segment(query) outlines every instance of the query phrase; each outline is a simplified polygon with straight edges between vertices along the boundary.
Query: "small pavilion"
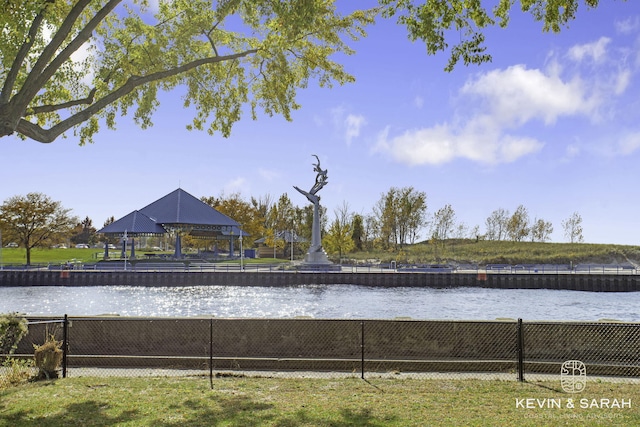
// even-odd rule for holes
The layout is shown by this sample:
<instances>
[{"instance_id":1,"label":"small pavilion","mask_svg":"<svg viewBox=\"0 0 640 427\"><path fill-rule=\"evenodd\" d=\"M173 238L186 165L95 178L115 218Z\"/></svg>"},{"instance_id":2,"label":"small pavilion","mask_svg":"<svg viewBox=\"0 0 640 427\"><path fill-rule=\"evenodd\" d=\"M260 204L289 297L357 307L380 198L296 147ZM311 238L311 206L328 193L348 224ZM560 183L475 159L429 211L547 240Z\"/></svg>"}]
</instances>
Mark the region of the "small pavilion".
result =
<instances>
[{"instance_id":1,"label":"small pavilion","mask_svg":"<svg viewBox=\"0 0 640 427\"><path fill-rule=\"evenodd\" d=\"M122 218L106 226L97 232L109 235L121 237L123 242L123 255L126 250L127 239L130 237L160 235L167 233L175 233L176 237L174 258L182 258L181 245L181 234L185 234L199 238L230 240L231 251L233 251L233 239L248 235L242 231L239 224L234 220L218 211L182 189L178 189L138 210L134 211ZM132 245L131 258L135 258L135 253ZM105 249L105 255L108 256L108 249Z\"/></svg>"},{"instance_id":2,"label":"small pavilion","mask_svg":"<svg viewBox=\"0 0 640 427\"><path fill-rule=\"evenodd\" d=\"M289 253L291 256L293 249L292 243L300 243L309 241L305 237L299 236L295 231L283 230L285 231L280 231L275 234L274 241L280 240L284 242L285 246L289 248ZM267 237L262 237L262 238L255 240L254 243L260 245L258 252L260 257L272 255L271 254L272 251L274 258L277 257L276 248L268 248L263 245L266 245ZM283 248L282 255L285 256L286 249Z\"/></svg>"},{"instance_id":3,"label":"small pavilion","mask_svg":"<svg viewBox=\"0 0 640 427\"><path fill-rule=\"evenodd\" d=\"M141 236L163 236L167 231L159 224L139 211L135 210L124 217L104 227L98 232L107 235L121 237L123 245L121 257L124 258L126 254L127 239L131 238L131 259L135 259L135 243L134 238ZM105 242L105 258L109 258L109 245Z\"/></svg>"}]
</instances>

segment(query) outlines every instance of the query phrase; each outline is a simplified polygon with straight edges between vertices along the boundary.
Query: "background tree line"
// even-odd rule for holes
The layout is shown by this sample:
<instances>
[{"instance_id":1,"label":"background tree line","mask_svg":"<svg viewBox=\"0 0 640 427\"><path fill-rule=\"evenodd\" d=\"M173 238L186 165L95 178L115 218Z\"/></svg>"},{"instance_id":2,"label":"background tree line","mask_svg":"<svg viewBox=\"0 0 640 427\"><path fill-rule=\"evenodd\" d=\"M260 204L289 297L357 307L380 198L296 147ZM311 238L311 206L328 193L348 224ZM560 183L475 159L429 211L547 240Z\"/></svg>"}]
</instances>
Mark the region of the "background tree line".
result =
<instances>
[{"instance_id":1,"label":"background tree line","mask_svg":"<svg viewBox=\"0 0 640 427\"><path fill-rule=\"evenodd\" d=\"M325 207L321 208L321 226L324 248L330 254L340 257L355 251L369 252L379 250L394 252L421 241L428 241L437 249L452 239L547 242L554 229L552 223L541 218L530 218L525 205L519 205L512 214L504 208L495 209L485 220L485 233L481 235L479 224L471 228L457 220L454 208L449 203L430 215L427 209L427 194L412 187L392 188L382 194L369 213L353 212L346 201L329 215ZM98 235L91 219L87 217L81 220L70 213L62 204L41 193L30 193L25 196L15 196L8 199L0 206L0 235L5 243L14 242L27 249L27 262L31 248L48 247L60 242L93 245L99 242L115 243ZM302 207L294 205L286 192L276 199L269 195L245 200L239 192L226 195L201 197L202 201L237 221L247 235L244 240L246 247L254 247L255 240L263 238L266 246L284 249L288 243L281 233L302 237L307 243L296 243L298 251L305 252L311 238L313 207L309 204ZM577 211L561 222L565 236L570 243L583 242L582 218ZM213 245L213 241L205 242L187 237L182 241L185 246L197 248ZM103 225L109 224L116 219L112 216Z\"/></svg>"}]
</instances>

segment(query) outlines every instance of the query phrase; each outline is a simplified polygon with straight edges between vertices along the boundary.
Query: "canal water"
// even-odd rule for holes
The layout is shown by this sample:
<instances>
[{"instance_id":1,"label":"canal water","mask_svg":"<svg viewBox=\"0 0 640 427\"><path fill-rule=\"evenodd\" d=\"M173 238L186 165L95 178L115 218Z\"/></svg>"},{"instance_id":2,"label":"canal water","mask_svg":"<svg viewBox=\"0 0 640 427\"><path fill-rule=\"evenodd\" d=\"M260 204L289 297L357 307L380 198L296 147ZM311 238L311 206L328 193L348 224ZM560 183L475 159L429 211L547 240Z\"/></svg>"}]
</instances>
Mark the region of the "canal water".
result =
<instances>
[{"instance_id":1,"label":"canal water","mask_svg":"<svg viewBox=\"0 0 640 427\"><path fill-rule=\"evenodd\" d=\"M386 288L345 285L307 285L292 287L199 286L185 287L132 287L116 286L94 287L14 287L0 288L0 313L17 312L33 315L70 315L74 316L112 314L127 316L156 316L160 317L197 316L272 318L287 318L302 317L340 319L391 319L396 318L466 320L491 320L507 318L530 320L563 320L594 321L606 319L640 322L640 293L599 293L552 290L515 290L472 288L468 287L443 289L425 288Z\"/></svg>"}]
</instances>

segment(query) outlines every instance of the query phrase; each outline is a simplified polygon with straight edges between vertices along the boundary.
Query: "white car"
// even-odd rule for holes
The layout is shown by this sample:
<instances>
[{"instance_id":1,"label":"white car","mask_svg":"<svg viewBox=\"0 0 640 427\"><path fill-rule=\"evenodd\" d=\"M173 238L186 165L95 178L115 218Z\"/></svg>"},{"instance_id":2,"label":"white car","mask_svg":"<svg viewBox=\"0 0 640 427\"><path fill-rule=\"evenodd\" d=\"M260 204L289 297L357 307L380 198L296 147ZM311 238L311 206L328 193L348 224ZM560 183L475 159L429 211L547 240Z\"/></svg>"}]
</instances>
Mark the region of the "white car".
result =
<instances>
[{"instance_id":1,"label":"white car","mask_svg":"<svg viewBox=\"0 0 640 427\"><path fill-rule=\"evenodd\" d=\"M79 248L88 249L89 247L89 245L87 244L79 243L81 244L77 244L76 243L75 248Z\"/></svg>"},{"instance_id":2,"label":"white car","mask_svg":"<svg viewBox=\"0 0 640 427\"><path fill-rule=\"evenodd\" d=\"M14 242L11 242L9 243L4 247L9 248L17 248L18 246L18 244Z\"/></svg>"}]
</instances>

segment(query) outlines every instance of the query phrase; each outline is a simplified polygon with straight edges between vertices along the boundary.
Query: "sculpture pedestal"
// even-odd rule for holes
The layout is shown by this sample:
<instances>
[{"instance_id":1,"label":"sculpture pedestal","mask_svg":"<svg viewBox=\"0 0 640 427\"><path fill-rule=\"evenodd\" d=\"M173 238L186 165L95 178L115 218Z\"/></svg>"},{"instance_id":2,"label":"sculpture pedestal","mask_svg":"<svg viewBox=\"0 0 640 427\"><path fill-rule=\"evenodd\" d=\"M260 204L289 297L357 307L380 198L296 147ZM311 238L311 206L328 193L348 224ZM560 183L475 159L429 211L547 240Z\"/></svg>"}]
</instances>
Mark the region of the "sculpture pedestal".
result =
<instances>
[{"instance_id":1,"label":"sculpture pedestal","mask_svg":"<svg viewBox=\"0 0 640 427\"><path fill-rule=\"evenodd\" d=\"M314 200L311 200L314 206L314 213L312 227L312 242L303 262L297 267L298 270L305 271L341 271L341 266L333 263L329 260L326 253L322 247L320 232L319 207L319 197Z\"/></svg>"},{"instance_id":2,"label":"sculpture pedestal","mask_svg":"<svg viewBox=\"0 0 640 427\"><path fill-rule=\"evenodd\" d=\"M311 247L307 253L303 262L296 267L298 270L305 271L341 271L341 266L335 264L328 260L326 253L321 246L319 248L315 248Z\"/></svg>"},{"instance_id":3,"label":"sculpture pedestal","mask_svg":"<svg viewBox=\"0 0 640 427\"><path fill-rule=\"evenodd\" d=\"M341 266L332 263L326 264L310 264L302 263L296 267L296 270L301 271L314 271L312 272L325 271L337 272L341 271Z\"/></svg>"}]
</instances>

